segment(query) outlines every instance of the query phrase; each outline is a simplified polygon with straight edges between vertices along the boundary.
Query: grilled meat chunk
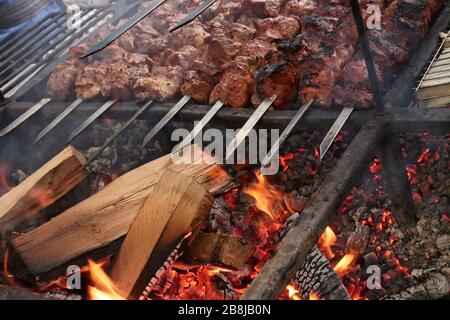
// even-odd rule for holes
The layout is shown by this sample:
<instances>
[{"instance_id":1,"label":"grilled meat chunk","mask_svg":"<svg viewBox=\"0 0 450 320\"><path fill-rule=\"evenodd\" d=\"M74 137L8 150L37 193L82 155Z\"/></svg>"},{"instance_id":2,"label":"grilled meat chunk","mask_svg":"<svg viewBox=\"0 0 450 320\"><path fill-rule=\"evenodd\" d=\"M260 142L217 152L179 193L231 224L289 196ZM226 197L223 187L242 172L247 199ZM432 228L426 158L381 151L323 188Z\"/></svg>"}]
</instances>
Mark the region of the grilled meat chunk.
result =
<instances>
[{"instance_id":1,"label":"grilled meat chunk","mask_svg":"<svg viewBox=\"0 0 450 320\"><path fill-rule=\"evenodd\" d=\"M47 93L57 101L66 101L74 97L74 88L76 76L78 72L79 68L81 64L78 59L71 59L58 64L53 72L50 76L47 83Z\"/></svg>"},{"instance_id":2,"label":"grilled meat chunk","mask_svg":"<svg viewBox=\"0 0 450 320\"><path fill-rule=\"evenodd\" d=\"M181 86L183 82L183 73L180 68L174 67L165 67L155 66L148 77L143 77L138 79L133 86L135 97L139 100L146 100L155 99L159 101L166 101L176 96L180 91Z\"/></svg>"},{"instance_id":3,"label":"grilled meat chunk","mask_svg":"<svg viewBox=\"0 0 450 320\"><path fill-rule=\"evenodd\" d=\"M110 88L108 82L107 64L98 61L94 61L93 63L86 66L77 76L75 82L75 92L77 97L87 100L93 100L97 98L102 97L109 96Z\"/></svg>"},{"instance_id":4,"label":"grilled meat chunk","mask_svg":"<svg viewBox=\"0 0 450 320\"><path fill-rule=\"evenodd\" d=\"M292 37L296 35L300 32L300 26L298 20L292 17L282 16L278 16L275 18L271 18L261 19L255 20L254 24L256 28L257 32L260 37L266 37L272 39L279 39L288 38Z\"/></svg>"},{"instance_id":5,"label":"grilled meat chunk","mask_svg":"<svg viewBox=\"0 0 450 320\"><path fill-rule=\"evenodd\" d=\"M252 97L252 104L255 106L259 105L264 99L276 95L277 99L274 101L273 106L276 109L284 108L295 99L298 91L298 84L300 75L299 72L299 67L297 63L288 61L276 61L278 62L273 62L262 67L257 73L255 79L255 91Z\"/></svg>"},{"instance_id":6,"label":"grilled meat chunk","mask_svg":"<svg viewBox=\"0 0 450 320\"><path fill-rule=\"evenodd\" d=\"M210 104L214 104L219 100L223 102L224 104L233 108L244 108L248 105L254 86L252 77L247 66L245 65L231 63L226 69L222 75L218 83L213 90L210 97Z\"/></svg>"},{"instance_id":7,"label":"grilled meat chunk","mask_svg":"<svg viewBox=\"0 0 450 320\"><path fill-rule=\"evenodd\" d=\"M182 95L188 95L192 97L192 99L201 104L208 104L209 100L210 94L213 88L208 82L201 78L197 72L193 71L186 72L185 80L181 88Z\"/></svg>"}]
</instances>

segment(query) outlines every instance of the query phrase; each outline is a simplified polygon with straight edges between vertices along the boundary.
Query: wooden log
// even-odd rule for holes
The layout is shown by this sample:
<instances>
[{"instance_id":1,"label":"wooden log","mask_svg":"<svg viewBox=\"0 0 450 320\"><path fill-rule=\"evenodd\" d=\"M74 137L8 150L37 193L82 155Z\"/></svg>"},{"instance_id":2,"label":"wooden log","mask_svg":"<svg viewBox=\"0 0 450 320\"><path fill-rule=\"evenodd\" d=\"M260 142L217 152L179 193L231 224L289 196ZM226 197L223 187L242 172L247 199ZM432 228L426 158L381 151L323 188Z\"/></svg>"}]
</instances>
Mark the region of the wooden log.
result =
<instances>
[{"instance_id":1,"label":"wooden log","mask_svg":"<svg viewBox=\"0 0 450 320\"><path fill-rule=\"evenodd\" d=\"M201 226L206 224L206 217L213 205L214 199L208 191L191 177L167 169L163 174L156 185L154 190L146 200L136 217L113 264L110 277L120 290L121 294L129 298L139 298L147 285L150 276L154 274L164 263L178 244L188 233L192 233L190 239L194 238Z\"/></svg>"},{"instance_id":2,"label":"wooden log","mask_svg":"<svg viewBox=\"0 0 450 320\"><path fill-rule=\"evenodd\" d=\"M253 254L255 247L244 239L230 235L211 233L206 233L200 232L194 240L190 247L183 256L183 260L190 264L210 265L237 270L241 269L245 264L246 260Z\"/></svg>"},{"instance_id":3,"label":"wooden log","mask_svg":"<svg viewBox=\"0 0 450 320\"><path fill-rule=\"evenodd\" d=\"M49 206L68 192L81 182L87 177L88 173L83 167L85 160L84 156L77 150L70 145L41 167L21 183L0 198L0 224L10 229L13 229L20 224L35 217L41 210Z\"/></svg>"},{"instance_id":4,"label":"wooden log","mask_svg":"<svg viewBox=\"0 0 450 320\"><path fill-rule=\"evenodd\" d=\"M406 171L406 164L402 156L400 143L398 134L390 134L385 137L382 149L382 162L384 170L384 177L386 190L392 206L392 211L396 221L402 228L406 229L414 225L416 220L416 209L413 201L411 187L409 183Z\"/></svg>"},{"instance_id":5,"label":"wooden log","mask_svg":"<svg viewBox=\"0 0 450 320\"><path fill-rule=\"evenodd\" d=\"M173 170L192 177L209 191L213 192L230 183L230 177L220 166L212 164L173 164L169 154L144 165L119 177L96 194L67 210L52 220L36 229L19 236L12 240L13 245L29 269L36 274L51 270L80 256L109 245L126 235L139 210L152 191L165 168L169 167Z\"/></svg>"}]
</instances>

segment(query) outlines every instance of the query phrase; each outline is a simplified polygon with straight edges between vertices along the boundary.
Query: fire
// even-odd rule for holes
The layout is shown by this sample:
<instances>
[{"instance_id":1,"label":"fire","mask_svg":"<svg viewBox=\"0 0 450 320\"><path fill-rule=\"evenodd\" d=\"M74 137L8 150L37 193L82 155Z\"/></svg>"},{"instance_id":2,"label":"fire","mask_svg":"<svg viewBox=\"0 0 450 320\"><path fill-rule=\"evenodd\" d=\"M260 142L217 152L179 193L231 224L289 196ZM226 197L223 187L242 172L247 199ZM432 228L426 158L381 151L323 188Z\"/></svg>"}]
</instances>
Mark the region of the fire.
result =
<instances>
[{"instance_id":1,"label":"fire","mask_svg":"<svg viewBox=\"0 0 450 320\"><path fill-rule=\"evenodd\" d=\"M29 194L30 198L34 199L38 204L39 208L45 208L52 204L55 200L54 194L52 190L48 188L41 186L37 186L30 190Z\"/></svg>"},{"instance_id":2,"label":"fire","mask_svg":"<svg viewBox=\"0 0 450 320\"><path fill-rule=\"evenodd\" d=\"M255 172L256 177L257 181L249 186L243 188L243 192L249 195L255 199L255 205L257 209L265 213L274 219L272 212L275 205L280 198L281 194L276 188L269 184L266 178L259 172Z\"/></svg>"},{"instance_id":3,"label":"fire","mask_svg":"<svg viewBox=\"0 0 450 320\"><path fill-rule=\"evenodd\" d=\"M309 295L309 300L313 300L317 301L320 300L320 297L316 294L314 292L310 292L312 293Z\"/></svg>"},{"instance_id":4,"label":"fire","mask_svg":"<svg viewBox=\"0 0 450 320\"><path fill-rule=\"evenodd\" d=\"M327 227L325 231L322 235L318 242L318 245L321 250L326 257L330 260L335 257L335 255L332 250L332 246L335 244L337 239L335 234L333 230L329 227Z\"/></svg>"},{"instance_id":5,"label":"fire","mask_svg":"<svg viewBox=\"0 0 450 320\"><path fill-rule=\"evenodd\" d=\"M290 285L289 284L286 288L288 292L288 297L292 300L301 300L301 298L299 294L299 290L297 290L294 286Z\"/></svg>"},{"instance_id":6,"label":"fire","mask_svg":"<svg viewBox=\"0 0 450 320\"><path fill-rule=\"evenodd\" d=\"M358 254L354 252L349 252L338 262L334 268L334 271L341 277L350 272L358 256Z\"/></svg>"},{"instance_id":7,"label":"fire","mask_svg":"<svg viewBox=\"0 0 450 320\"><path fill-rule=\"evenodd\" d=\"M9 268L9 258L10 252L8 247L5 251L4 258L3 273L4 271L4 280L9 286L13 286L13 287L17 286L17 284L15 280L13 275L10 273Z\"/></svg>"},{"instance_id":8,"label":"fire","mask_svg":"<svg viewBox=\"0 0 450 320\"><path fill-rule=\"evenodd\" d=\"M95 286L88 285L88 298L91 300L127 300L119 291L113 282L109 277L104 271L102 265L95 262L89 259L88 263L90 275L90 279Z\"/></svg>"}]
</instances>

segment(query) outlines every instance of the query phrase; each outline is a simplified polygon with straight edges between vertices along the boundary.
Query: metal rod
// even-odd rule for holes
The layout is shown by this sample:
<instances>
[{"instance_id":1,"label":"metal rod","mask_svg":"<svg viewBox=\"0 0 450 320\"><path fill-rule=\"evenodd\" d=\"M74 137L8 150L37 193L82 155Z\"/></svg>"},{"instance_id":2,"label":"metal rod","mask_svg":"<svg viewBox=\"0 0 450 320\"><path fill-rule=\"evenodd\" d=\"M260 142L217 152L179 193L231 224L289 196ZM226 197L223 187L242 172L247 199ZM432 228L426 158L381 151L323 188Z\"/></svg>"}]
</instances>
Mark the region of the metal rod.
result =
<instances>
[{"instance_id":1,"label":"metal rod","mask_svg":"<svg viewBox=\"0 0 450 320\"><path fill-rule=\"evenodd\" d=\"M341 130L344 126L354 109L352 108L344 108L326 135L322 142L320 146L320 160L322 161L330 147Z\"/></svg>"},{"instance_id":2,"label":"metal rod","mask_svg":"<svg viewBox=\"0 0 450 320\"><path fill-rule=\"evenodd\" d=\"M147 110L149 106L153 103L153 101L149 101L143 106L118 130L110 137L109 137L101 147L87 160L83 167L87 166L95 160L118 136L132 124L133 124L138 117Z\"/></svg>"},{"instance_id":3,"label":"metal rod","mask_svg":"<svg viewBox=\"0 0 450 320\"><path fill-rule=\"evenodd\" d=\"M276 96L274 96L265 99L259 106L249 119L244 125L238 132L233 139L228 145L226 149L226 156L225 158L227 161L233 157L235 152L239 147L250 132L270 107L276 99Z\"/></svg>"},{"instance_id":4,"label":"metal rod","mask_svg":"<svg viewBox=\"0 0 450 320\"><path fill-rule=\"evenodd\" d=\"M87 119L76 129L72 132L69 138L66 143L68 144L72 141L79 135L88 127L99 117L109 109L113 104L117 102L117 100L110 100L105 103L97 110Z\"/></svg>"},{"instance_id":5,"label":"metal rod","mask_svg":"<svg viewBox=\"0 0 450 320\"><path fill-rule=\"evenodd\" d=\"M51 99L45 98L30 108L28 110L15 120L2 130L0 132L0 137L4 136L12 131L29 118L41 109L51 101Z\"/></svg>"},{"instance_id":6,"label":"metal rod","mask_svg":"<svg viewBox=\"0 0 450 320\"><path fill-rule=\"evenodd\" d=\"M191 98L191 97L186 95L158 122L144 138L144 140L142 144L142 148L144 148L160 131L184 106L188 103Z\"/></svg>"},{"instance_id":7,"label":"metal rod","mask_svg":"<svg viewBox=\"0 0 450 320\"><path fill-rule=\"evenodd\" d=\"M18 50L15 51L4 60L0 62L0 67L3 67L16 57L23 53L24 51L29 50L26 54L21 56L12 63L0 73L1 76L5 71L10 69L16 64L24 61L28 56L32 55L36 55L36 47L32 50L30 49L34 46L40 41L47 37L54 31L64 24L66 20L62 20L53 24L46 29L49 33L42 33L35 37L33 37L32 41L28 42ZM61 30L52 36L55 37L65 31ZM48 43L41 43L38 48L46 45Z\"/></svg>"},{"instance_id":8,"label":"metal rod","mask_svg":"<svg viewBox=\"0 0 450 320\"><path fill-rule=\"evenodd\" d=\"M264 159L262 160L261 165L262 167L266 167L272 160L275 155L279 150L281 146L289 135L290 135L292 131L305 114L309 108L313 104L313 100L311 100L301 107L291 121L277 140L273 145L271 149Z\"/></svg>"},{"instance_id":9,"label":"metal rod","mask_svg":"<svg viewBox=\"0 0 450 320\"><path fill-rule=\"evenodd\" d=\"M50 25L54 20L59 18L65 14L59 12L58 14L54 14L47 16L20 33L10 40L4 44L0 46L0 60L5 55L19 46L28 39L36 34L40 32ZM53 19L49 21L49 19Z\"/></svg>"},{"instance_id":10,"label":"metal rod","mask_svg":"<svg viewBox=\"0 0 450 320\"><path fill-rule=\"evenodd\" d=\"M145 18L146 16L150 14L168 0L156 0L132 17L125 23L115 30L110 33L106 38L102 40L87 51L84 55L79 58L83 59L93 54L102 50L108 46L123 34L133 27L135 25Z\"/></svg>"},{"instance_id":11,"label":"metal rod","mask_svg":"<svg viewBox=\"0 0 450 320\"><path fill-rule=\"evenodd\" d=\"M359 35L359 39L366 64L369 78L377 109L380 113L384 111L384 105L381 88L377 77L373 58L369 44L365 24L362 15L361 7L358 0L350 0L351 5L354 18Z\"/></svg>"},{"instance_id":12,"label":"metal rod","mask_svg":"<svg viewBox=\"0 0 450 320\"><path fill-rule=\"evenodd\" d=\"M96 21L91 21L86 25L72 34L66 39L64 40L56 46L51 54L49 54L32 68L29 72L33 72L52 59L56 56L68 46L70 45L72 39L77 37L83 34L87 30L88 30L93 26L101 19L102 19L110 13L107 12L102 12ZM9 82L14 76L10 76L1 82L0 85L5 92L15 85L11 83L5 86L4 84ZM24 74L16 80L19 81L27 77L28 75Z\"/></svg>"},{"instance_id":13,"label":"metal rod","mask_svg":"<svg viewBox=\"0 0 450 320\"><path fill-rule=\"evenodd\" d=\"M182 149L191 143L198 135L222 107L224 103L218 100L215 104L197 124L193 129L174 149L173 153L175 153Z\"/></svg>"},{"instance_id":14,"label":"metal rod","mask_svg":"<svg viewBox=\"0 0 450 320\"><path fill-rule=\"evenodd\" d=\"M173 32L181 28L190 23L194 20L216 2L218 1L216 0L206 0L191 13L180 21L176 26L171 29L170 28L170 32Z\"/></svg>"},{"instance_id":15,"label":"metal rod","mask_svg":"<svg viewBox=\"0 0 450 320\"><path fill-rule=\"evenodd\" d=\"M68 107L60 114L46 127L39 133L35 140L33 144L37 143L41 140L52 130L65 118L77 107L83 102L83 99L79 98Z\"/></svg>"}]
</instances>

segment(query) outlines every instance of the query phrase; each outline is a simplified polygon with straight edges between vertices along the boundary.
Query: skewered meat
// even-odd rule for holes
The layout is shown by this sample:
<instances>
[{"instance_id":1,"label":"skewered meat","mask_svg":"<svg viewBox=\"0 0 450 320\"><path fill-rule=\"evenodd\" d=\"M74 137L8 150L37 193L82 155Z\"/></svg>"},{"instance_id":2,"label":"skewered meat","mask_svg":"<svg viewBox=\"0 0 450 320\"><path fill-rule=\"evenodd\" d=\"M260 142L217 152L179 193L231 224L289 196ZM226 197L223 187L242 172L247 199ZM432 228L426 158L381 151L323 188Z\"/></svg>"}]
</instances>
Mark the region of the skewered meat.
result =
<instances>
[{"instance_id":1,"label":"skewered meat","mask_svg":"<svg viewBox=\"0 0 450 320\"><path fill-rule=\"evenodd\" d=\"M280 16L274 18L259 19L254 22L257 32L259 36L274 39L279 39L288 38L292 37L296 35L300 32L300 26L298 20L292 17Z\"/></svg>"},{"instance_id":2,"label":"skewered meat","mask_svg":"<svg viewBox=\"0 0 450 320\"><path fill-rule=\"evenodd\" d=\"M47 83L47 93L57 101L65 101L74 97L72 88L73 88L80 63L78 59L73 59L62 62L61 64L57 65L54 71L50 76Z\"/></svg>"},{"instance_id":3,"label":"skewered meat","mask_svg":"<svg viewBox=\"0 0 450 320\"><path fill-rule=\"evenodd\" d=\"M263 99L276 94L275 108L285 107L297 98L301 103L313 98L325 108L335 104L368 107L372 105L372 97L365 64L361 51L357 47L358 36L348 0L228 0L218 1L193 23L172 34L167 31L200 4L203 0L171 0L163 5L106 49L87 59L88 64L66 62L56 68L48 82L48 93L58 99L71 99L74 95L91 99L119 95L123 98L154 99L166 100L181 94L189 94L199 103L213 103L220 99L227 105L238 108L260 103ZM444 4L444 0L361 0L360 4L365 18L371 13L366 10L369 4L379 6L382 11L381 30L369 30L368 36L380 82L385 90L398 72L399 66L404 65L422 37L428 29L432 14ZM106 27L96 36L70 49L69 57L77 58L111 31L113 27Z\"/></svg>"},{"instance_id":4,"label":"skewered meat","mask_svg":"<svg viewBox=\"0 0 450 320\"><path fill-rule=\"evenodd\" d=\"M166 64L172 66L177 66L181 67L185 71L191 70L192 64L196 60L200 57L200 51L196 47L188 45L188 46L183 47L176 51L169 50L166 52L167 56L166 60Z\"/></svg>"},{"instance_id":5,"label":"skewered meat","mask_svg":"<svg viewBox=\"0 0 450 320\"><path fill-rule=\"evenodd\" d=\"M180 91L181 86L183 82L183 72L178 67L165 67L155 66L148 77L143 77L138 79L133 86L135 97L139 100L146 100L155 99L159 101L166 101L176 96Z\"/></svg>"},{"instance_id":6,"label":"skewered meat","mask_svg":"<svg viewBox=\"0 0 450 320\"><path fill-rule=\"evenodd\" d=\"M257 73L255 79L255 91L252 97L252 104L256 106L260 104L264 99L276 95L277 99L273 102L273 107L277 109L283 108L294 100L297 94L299 78L299 65L293 62L283 61L273 62L262 67Z\"/></svg>"},{"instance_id":7,"label":"skewered meat","mask_svg":"<svg viewBox=\"0 0 450 320\"><path fill-rule=\"evenodd\" d=\"M223 102L224 104L233 108L244 108L248 105L253 89L253 79L246 65L238 64L230 64L221 77L219 82L212 91L210 99L210 104L214 104L219 100Z\"/></svg>"},{"instance_id":8,"label":"skewered meat","mask_svg":"<svg viewBox=\"0 0 450 320\"><path fill-rule=\"evenodd\" d=\"M107 64L98 61L94 61L93 63L88 65L77 75L75 83L75 92L77 97L87 100L92 100L102 96L108 96L110 92L107 79Z\"/></svg>"},{"instance_id":9,"label":"skewered meat","mask_svg":"<svg viewBox=\"0 0 450 320\"><path fill-rule=\"evenodd\" d=\"M193 71L186 72L185 81L182 86L181 91L183 95L188 95L192 97L192 99L201 104L208 104L209 100L210 94L213 88L209 83L203 80L197 72Z\"/></svg>"}]
</instances>

